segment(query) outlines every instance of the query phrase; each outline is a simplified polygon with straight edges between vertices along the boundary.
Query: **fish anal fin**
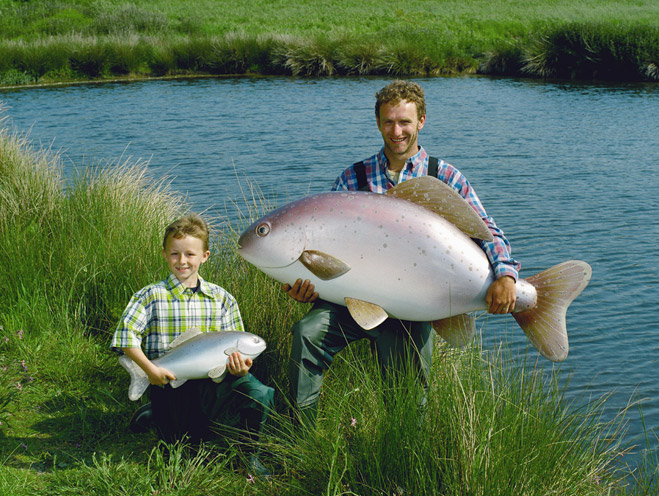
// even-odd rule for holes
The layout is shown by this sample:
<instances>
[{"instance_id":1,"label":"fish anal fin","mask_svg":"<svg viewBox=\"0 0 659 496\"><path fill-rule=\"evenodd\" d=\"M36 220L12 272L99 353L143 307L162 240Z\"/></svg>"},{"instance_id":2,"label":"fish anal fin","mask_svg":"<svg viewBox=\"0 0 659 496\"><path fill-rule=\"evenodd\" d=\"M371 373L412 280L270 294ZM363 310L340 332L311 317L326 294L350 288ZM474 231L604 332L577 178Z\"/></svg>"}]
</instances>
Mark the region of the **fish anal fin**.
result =
<instances>
[{"instance_id":1,"label":"fish anal fin","mask_svg":"<svg viewBox=\"0 0 659 496\"><path fill-rule=\"evenodd\" d=\"M222 364L215 367L208 372L208 376L213 382L218 383L222 382L224 380L227 371L226 364Z\"/></svg>"},{"instance_id":2,"label":"fish anal fin","mask_svg":"<svg viewBox=\"0 0 659 496\"><path fill-rule=\"evenodd\" d=\"M472 339L475 333L475 320L469 314L461 314L432 322L433 328L450 346L455 347L462 348L468 344Z\"/></svg>"},{"instance_id":3,"label":"fish anal fin","mask_svg":"<svg viewBox=\"0 0 659 496\"><path fill-rule=\"evenodd\" d=\"M186 383L188 379L176 379L171 381L170 381L169 385L170 384L172 388L177 388L181 386Z\"/></svg>"},{"instance_id":4,"label":"fish anal fin","mask_svg":"<svg viewBox=\"0 0 659 496\"><path fill-rule=\"evenodd\" d=\"M405 181L388 190L386 194L415 203L441 216L453 224L471 238L489 241L493 240L492 234L483 220L465 199L455 190L439 179L429 176L422 176Z\"/></svg>"},{"instance_id":5,"label":"fish anal fin","mask_svg":"<svg viewBox=\"0 0 659 496\"><path fill-rule=\"evenodd\" d=\"M339 259L328 254L314 250L305 250L300 257L301 263L321 280L331 280L344 274L350 270L350 266Z\"/></svg>"},{"instance_id":6,"label":"fish anal fin","mask_svg":"<svg viewBox=\"0 0 659 496\"><path fill-rule=\"evenodd\" d=\"M199 328L190 328L183 333L176 337L169 345L169 350L177 347L195 337L203 333Z\"/></svg>"},{"instance_id":7,"label":"fish anal fin","mask_svg":"<svg viewBox=\"0 0 659 496\"><path fill-rule=\"evenodd\" d=\"M525 280L536 288L537 296L537 302L535 307L529 310L513 313L513 316L534 346L543 357L555 362L566 360L569 350L569 345L566 324L566 312L570 304L583 290L588 285L592 272L590 265L583 261L571 260L554 266Z\"/></svg>"},{"instance_id":8,"label":"fish anal fin","mask_svg":"<svg viewBox=\"0 0 659 496\"><path fill-rule=\"evenodd\" d=\"M345 300L346 305L352 317L363 329L368 330L372 329L386 320L389 316L383 308L375 304L352 298L346 297Z\"/></svg>"}]
</instances>

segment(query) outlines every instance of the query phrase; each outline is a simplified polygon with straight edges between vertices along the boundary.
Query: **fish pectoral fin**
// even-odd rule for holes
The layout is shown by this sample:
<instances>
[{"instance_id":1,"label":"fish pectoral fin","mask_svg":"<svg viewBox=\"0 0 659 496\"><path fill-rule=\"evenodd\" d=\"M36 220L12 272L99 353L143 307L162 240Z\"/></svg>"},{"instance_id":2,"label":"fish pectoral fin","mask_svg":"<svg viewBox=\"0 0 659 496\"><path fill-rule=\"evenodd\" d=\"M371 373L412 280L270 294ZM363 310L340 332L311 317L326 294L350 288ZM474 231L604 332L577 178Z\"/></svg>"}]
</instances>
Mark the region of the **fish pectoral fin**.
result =
<instances>
[{"instance_id":1,"label":"fish pectoral fin","mask_svg":"<svg viewBox=\"0 0 659 496\"><path fill-rule=\"evenodd\" d=\"M237 352L240 350L236 347L230 347L226 349L225 348L224 354L228 356L235 352Z\"/></svg>"},{"instance_id":2,"label":"fish pectoral fin","mask_svg":"<svg viewBox=\"0 0 659 496\"><path fill-rule=\"evenodd\" d=\"M178 336L170 343L169 348L170 349L177 347L202 333L201 329L195 328L190 328L183 333Z\"/></svg>"},{"instance_id":3,"label":"fish pectoral fin","mask_svg":"<svg viewBox=\"0 0 659 496\"><path fill-rule=\"evenodd\" d=\"M450 346L455 347L462 348L468 344L474 336L476 327L474 318L467 314L461 314L432 322L433 328Z\"/></svg>"},{"instance_id":4,"label":"fish pectoral fin","mask_svg":"<svg viewBox=\"0 0 659 496\"><path fill-rule=\"evenodd\" d=\"M172 388L177 388L181 386L185 383L186 383L188 379L177 379L170 381L170 383L169 383Z\"/></svg>"},{"instance_id":5,"label":"fish pectoral fin","mask_svg":"<svg viewBox=\"0 0 659 496\"><path fill-rule=\"evenodd\" d=\"M208 372L208 376L213 382L218 383L222 382L224 380L227 371L226 364L222 364L212 369Z\"/></svg>"},{"instance_id":6,"label":"fish pectoral fin","mask_svg":"<svg viewBox=\"0 0 659 496\"><path fill-rule=\"evenodd\" d=\"M412 202L432 211L446 219L470 237L487 241L493 241L493 235L483 220L467 201L458 192L442 181L434 177L428 176L422 176L405 181L388 190L386 194Z\"/></svg>"},{"instance_id":7,"label":"fish pectoral fin","mask_svg":"<svg viewBox=\"0 0 659 496\"><path fill-rule=\"evenodd\" d=\"M346 297L345 300L346 305L352 317L363 329L368 330L372 329L386 320L389 316L383 308L375 304L352 298Z\"/></svg>"},{"instance_id":8,"label":"fish pectoral fin","mask_svg":"<svg viewBox=\"0 0 659 496\"><path fill-rule=\"evenodd\" d=\"M300 257L300 262L316 276L323 280L331 280L344 274L350 270L350 266L339 259L328 254L314 250L305 250Z\"/></svg>"}]
</instances>

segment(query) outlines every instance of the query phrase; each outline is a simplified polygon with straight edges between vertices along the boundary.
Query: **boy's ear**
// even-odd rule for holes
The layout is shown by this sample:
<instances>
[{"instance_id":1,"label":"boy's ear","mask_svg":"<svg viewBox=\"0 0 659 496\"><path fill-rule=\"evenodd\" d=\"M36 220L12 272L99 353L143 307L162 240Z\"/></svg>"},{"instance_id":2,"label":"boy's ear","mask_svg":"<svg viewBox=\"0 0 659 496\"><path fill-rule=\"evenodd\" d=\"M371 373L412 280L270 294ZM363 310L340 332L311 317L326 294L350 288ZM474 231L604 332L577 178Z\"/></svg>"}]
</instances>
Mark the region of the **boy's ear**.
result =
<instances>
[{"instance_id":1,"label":"boy's ear","mask_svg":"<svg viewBox=\"0 0 659 496\"><path fill-rule=\"evenodd\" d=\"M210 255L210 251L206 251L203 256L201 262L201 263L205 263L208 258Z\"/></svg>"}]
</instances>

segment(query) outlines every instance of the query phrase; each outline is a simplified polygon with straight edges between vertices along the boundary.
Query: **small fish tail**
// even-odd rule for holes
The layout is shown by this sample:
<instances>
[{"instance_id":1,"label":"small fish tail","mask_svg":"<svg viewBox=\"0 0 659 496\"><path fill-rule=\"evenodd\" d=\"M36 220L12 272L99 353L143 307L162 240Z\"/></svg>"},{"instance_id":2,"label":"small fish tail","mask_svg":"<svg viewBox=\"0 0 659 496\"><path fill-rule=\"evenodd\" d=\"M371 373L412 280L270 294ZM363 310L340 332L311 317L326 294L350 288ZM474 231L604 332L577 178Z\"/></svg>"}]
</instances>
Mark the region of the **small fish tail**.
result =
<instances>
[{"instance_id":1,"label":"small fish tail","mask_svg":"<svg viewBox=\"0 0 659 496\"><path fill-rule=\"evenodd\" d=\"M131 380L128 391L128 396L131 401L135 401L139 399L146 390L150 384L149 380L144 372L132 359L125 355L122 355L119 359L120 365L129 373Z\"/></svg>"},{"instance_id":2,"label":"small fish tail","mask_svg":"<svg viewBox=\"0 0 659 496\"><path fill-rule=\"evenodd\" d=\"M514 317L529 339L542 356L552 361L557 362L563 361L568 356L569 348L566 321L567 308L589 283L592 272L590 265L583 261L571 260L556 265L525 280L535 287L537 294L537 303L535 307L525 311L512 313Z\"/></svg>"}]
</instances>

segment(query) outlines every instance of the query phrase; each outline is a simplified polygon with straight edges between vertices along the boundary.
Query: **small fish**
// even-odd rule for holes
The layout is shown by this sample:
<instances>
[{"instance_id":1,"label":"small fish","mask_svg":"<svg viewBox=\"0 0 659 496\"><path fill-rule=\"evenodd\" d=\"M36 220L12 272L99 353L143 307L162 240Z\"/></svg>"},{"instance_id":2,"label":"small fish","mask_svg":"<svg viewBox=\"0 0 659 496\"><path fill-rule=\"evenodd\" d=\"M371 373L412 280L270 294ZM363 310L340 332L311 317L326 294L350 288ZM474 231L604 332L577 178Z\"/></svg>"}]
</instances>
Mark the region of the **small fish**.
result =
<instances>
[{"instance_id":1,"label":"small fish","mask_svg":"<svg viewBox=\"0 0 659 496\"><path fill-rule=\"evenodd\" d=\"M203 332L198 329L193 328L180 335L171 343L170 347L166 353L152 361L155 365L165 368L173 373L176 379L171 381L170 385L175 389L191 379L209 378L218 383L222 381L226 375L228 358L232 353L238 351L245 358L256 359L266 348L266 342L259 336L244 331L212 332ZM119 363L125 368L130 375L131 379L128 392L129 399L135 401L141 397L150 384L149 380L145 372L126 355L122 355L119 359Z\"/></svg>"},{"instance_id":2,"label":"small fish","mask_svg":"<svg viewBox=\"0 0 659 496\"><path fill-rule=\"evenodd\" d=\"M493 270L485 254L473 239L492 240L492 234L479 216L463 197L440 180L427 176L408 180L387 191L386 195L357 191L345 191L317 194L289 203L257 220L243 232L239 240L239 253L244 259L280 282L291 283L298 279L309 279L322 299L347 307L355 321L365 329L371 329L390 317L412 321L430 321L438 333L451 344L460 346L470 340L475 330L475 324L468 312L488 309L486 294L495 277ZM517 302L513 316L542 355L553 361L563 361L568 355L568 339L565 319L568 306L588 284L592 271L587 263L575 260L561 263L534 276L517 282Z\"/></svg>"}]
</instances>

